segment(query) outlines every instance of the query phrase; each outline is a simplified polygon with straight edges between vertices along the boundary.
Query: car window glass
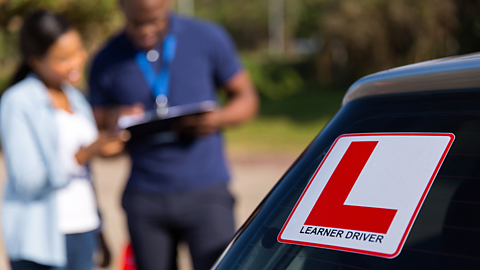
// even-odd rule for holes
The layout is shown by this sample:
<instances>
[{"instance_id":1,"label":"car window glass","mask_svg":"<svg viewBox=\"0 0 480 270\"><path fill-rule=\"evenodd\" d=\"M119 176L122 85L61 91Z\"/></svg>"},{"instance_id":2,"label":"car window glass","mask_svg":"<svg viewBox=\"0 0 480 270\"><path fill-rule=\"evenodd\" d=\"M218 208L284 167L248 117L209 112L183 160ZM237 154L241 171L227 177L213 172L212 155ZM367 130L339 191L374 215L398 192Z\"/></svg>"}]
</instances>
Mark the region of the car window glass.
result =
<instances>
[{"instance_id":1,"label":"car window glass","mask_svg":"<svg viewBox=\"0 0 480 270\"><path fill-rule=\"evenodd\" d=\"M316 139L295 165L286 174L276 187L250 224L241 234L220 265L219 269L409 269L477 269L480 262L480 107L480 95L475 92L467 91L463 93L436 93L363 99L347 104L335 118ZM277 237L289 214L321 161L337 136L348 133L372 133L375 132L452 132L457 137L422 207L400 255L393 259L389 259L340 251L278 243Z\"/></svg>"}]
</instances>

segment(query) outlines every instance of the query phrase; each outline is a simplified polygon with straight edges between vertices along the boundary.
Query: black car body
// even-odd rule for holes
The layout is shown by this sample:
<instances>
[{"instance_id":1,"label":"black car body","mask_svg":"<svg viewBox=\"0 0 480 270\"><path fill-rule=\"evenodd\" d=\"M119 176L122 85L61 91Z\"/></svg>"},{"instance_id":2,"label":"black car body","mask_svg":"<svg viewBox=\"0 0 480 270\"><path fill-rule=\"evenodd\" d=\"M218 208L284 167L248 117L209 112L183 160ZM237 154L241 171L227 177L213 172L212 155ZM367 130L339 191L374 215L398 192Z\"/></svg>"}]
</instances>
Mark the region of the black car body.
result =
<instances>
[{"instance_id":1,"label":"black car body","mask_svg":"<svg viewBox=\"0 0 480 270\"><path fill-rule=\"evenodd\" d=\"M345 95L342 108L295 162L270 192L239 231L217 262L213 269L444 269L480 269L480 54L436 60L380 72L363 78L353 84ZM331 166L344 169L337 177L337 189L323 200L328 202L341 198L341 206L356 207L349 213L353 216L369 207L375 212L364 214L366 227L361 227L363 217L347 218L339 223L328 222L337 218L320 220L323 217L335 216L336 210L317 215L311 215L338 169L322 180L323 186L316 182L334 155L339 143L351 137L355 140L365 136L381 143L372 146L369 156L360 157L361 150L348 149ZM363 201L388 202L402 201L397 208L386 205L352 205L350 200L353 193ZM361 188L359 182L341 183L349 177L370 180L367 175L376 175L378 187L368 186ZM392 139L384 156L374 155L385 138ZM292 233L294 240L285 236L290 222L297 224ZM379 247L397 232L391 248ZM423 173L424 183L417 188L414 178ZM442 146L434 146L435 136L443 137ZM318 197L317 204L312 207L313 199L306 203L308 196ZM392 227L398 220L406 220L397 230ZM383 180L398 186L394 189L389 185L382 186ZM364 158L364 162L356 170L354 165ZM307 214L295 216L301 207ZM390 164L394 170L382 168L383 164ZM355 241L345 242L357 232ZM320 187L316 192L308 190L315 185ZM302 234L311 234L312 243ZM342 196L341 189L350 185ZM389 220L389 224L381 225L382 220ZM413 199L408 196L414 193L419 195ZM340 242L330 239L332 234ZM346 157L350 150L350 162ZM369 162L374 156L377 161ZM391 159L396 162L382 162ZM362 241L361 245L352 243ZM377 216L371 213L383 213Z\"/></svg>"}]
</instances>

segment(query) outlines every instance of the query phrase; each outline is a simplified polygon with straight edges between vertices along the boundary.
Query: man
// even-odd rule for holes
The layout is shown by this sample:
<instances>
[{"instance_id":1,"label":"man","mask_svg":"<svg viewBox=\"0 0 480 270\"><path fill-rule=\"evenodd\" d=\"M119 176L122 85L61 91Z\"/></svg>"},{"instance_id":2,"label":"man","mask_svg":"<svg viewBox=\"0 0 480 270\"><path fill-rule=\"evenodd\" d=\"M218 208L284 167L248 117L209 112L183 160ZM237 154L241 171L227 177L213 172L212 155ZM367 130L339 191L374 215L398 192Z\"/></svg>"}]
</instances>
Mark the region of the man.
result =
<instances>
[{"instance_id":1,"label":"man","mask_svg":"<svg viewBox=\"0 0 480 270\"><path fill-rule=\"evenodd\" d=\"M131 147L132 170L123 199L123 206L127 214L129 230L139 270L176 269L176 246L179 241L186 241L189 245L195 270L209 269L233 236L234 228L232 213L233 199L226 187L229 177L223 155L222 140L219 129L238 124L250 119L256 114L258 104L257 95L247 74L240 66L233 43L226 32L219 26L198 20L183 18L169 12L169 0L122 0L121 5L127 20L125 31L110 41L94 60L89 83L92 103L99 128L108 128L113 108L120 106L131 112L140 112L144 110L152 110L168 101L168 106L181 105L216 99L216 89L220 87L226 92L227 100L225 105L205 114L185 118L175 127L181 136L172 142L160 144L147 140ZM146 74L149 68L154 69L157 74L167 74L159 84L167 87L156 89ZM155 103L162 97L162 104Z\"/></svg>"}]
</instances>

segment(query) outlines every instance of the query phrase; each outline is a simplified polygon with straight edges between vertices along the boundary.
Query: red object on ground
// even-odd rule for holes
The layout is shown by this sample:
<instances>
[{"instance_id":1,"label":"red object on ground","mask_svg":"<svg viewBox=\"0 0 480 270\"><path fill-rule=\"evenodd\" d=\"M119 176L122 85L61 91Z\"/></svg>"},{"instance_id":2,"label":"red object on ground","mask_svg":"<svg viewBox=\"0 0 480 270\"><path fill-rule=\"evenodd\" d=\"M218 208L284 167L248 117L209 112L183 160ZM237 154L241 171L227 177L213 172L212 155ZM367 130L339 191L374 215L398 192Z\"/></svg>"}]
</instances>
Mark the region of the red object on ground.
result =
<instances>
[{"instance_id":1,"label":"red object on ground","mask_svg":"<svg viewBox=\"0 0 480 270\"><path fill-rule=\"evenodd\" d=\"M120 265L121 268L119 269L124 270L137 270L137 267L135 261L135 257L132 245L129 243L125 248L123 259Z\"/></svg>"}]
</instances>

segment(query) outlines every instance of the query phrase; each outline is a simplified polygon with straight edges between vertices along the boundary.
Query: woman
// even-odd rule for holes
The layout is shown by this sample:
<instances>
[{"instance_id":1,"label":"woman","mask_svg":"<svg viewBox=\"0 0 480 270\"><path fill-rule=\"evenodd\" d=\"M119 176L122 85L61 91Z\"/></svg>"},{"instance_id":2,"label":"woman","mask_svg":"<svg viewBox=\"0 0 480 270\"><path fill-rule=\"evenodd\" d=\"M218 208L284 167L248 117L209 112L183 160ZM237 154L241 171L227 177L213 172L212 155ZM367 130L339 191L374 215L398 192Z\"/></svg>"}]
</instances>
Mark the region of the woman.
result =
<instances>
[{"instance_id":1,"label":"woman","mask_svg":"<svg viewBox=\"0 0 480 270\"><path fill-rule=\"evenodd\" d=\"M120 153L124 146L121 134L98 134L90 106L81 93L72 86L80 80L86 56L79 33L61 16L45 11L38 11L26 17L20 35L20 48L23 59L23 63L2 98L0 104L0 122L1 142L7 165L8 179L3 204L2 222L4 242L13 270L34 269L68 269L89 270L93 268L92 257L96 243L96 231L100 225L95 198L89 172L86 163L96 155L111 156Z\"/></svg>"}]
</instances>

